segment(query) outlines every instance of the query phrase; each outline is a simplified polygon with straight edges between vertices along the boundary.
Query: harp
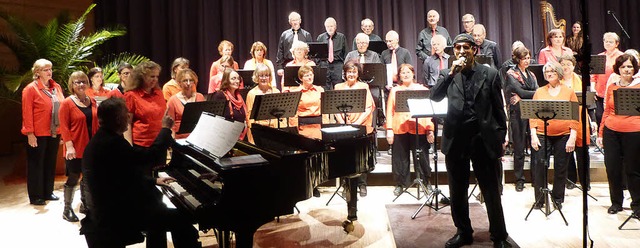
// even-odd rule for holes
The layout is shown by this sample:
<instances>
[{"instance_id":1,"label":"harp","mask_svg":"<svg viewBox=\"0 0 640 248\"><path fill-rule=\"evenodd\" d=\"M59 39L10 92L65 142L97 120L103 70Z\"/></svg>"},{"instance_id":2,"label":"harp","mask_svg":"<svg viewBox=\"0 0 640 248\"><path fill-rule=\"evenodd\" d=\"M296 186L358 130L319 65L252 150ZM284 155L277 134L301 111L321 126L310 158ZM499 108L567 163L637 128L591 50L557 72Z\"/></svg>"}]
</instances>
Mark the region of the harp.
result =
<instances>
[{"instance_id":1,"label":"harp","mask_svg":"<svg viewBox=\"0 0 640 248\"><path fill-rule=\"evenodd\" d=\"M540 1L541 10L541 14L543 26L543 32L545 36L545 41L550 30L555 29L561 29L566 35L566 20L562 19L556 20L554 10L552 5L546 1Z\"/></svg>"}]
</instances>

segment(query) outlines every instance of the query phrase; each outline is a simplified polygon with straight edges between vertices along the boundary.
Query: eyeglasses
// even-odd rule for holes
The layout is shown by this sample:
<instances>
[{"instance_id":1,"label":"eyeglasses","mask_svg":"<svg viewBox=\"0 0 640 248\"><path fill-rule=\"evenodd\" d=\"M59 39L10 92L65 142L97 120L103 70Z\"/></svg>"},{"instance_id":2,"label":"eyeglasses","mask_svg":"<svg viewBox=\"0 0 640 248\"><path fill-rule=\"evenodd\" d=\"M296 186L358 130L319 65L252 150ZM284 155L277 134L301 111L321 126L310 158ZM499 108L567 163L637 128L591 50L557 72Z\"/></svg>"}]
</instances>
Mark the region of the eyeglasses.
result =
<instances>
[{"instance_id":1,"label":"eyeglasses","mask_svg":"<svg viewBox=\"0 0 640 248\"><path fill-rule=\"evenodd\" d=\"M272 76L269 74L265 74L263 75L258 75L259 78L268 78Z\"/></svg>"},{"instance_id":2,"label":"eyeglasses","mask_svg":"<svg viewBox=\"0 0 640 248\"><path fill-rule=\"evenodd\" d=\"M460 45L456 44L455 46L454 44L454 49L459 50L467 50L471 49L471 45L466 44L462 45Z\"/></svg>"},{"instance_id":3,"label":"eyeglasses","mask_svg":"<svg viewBox=\"0 0 640 248\"><path fill-rule=\"evenodd\" d=\"M52 72L52 68L44 68L46 69L42 69L41 71L46 72Z\"/></svg>"},{"instance_id":4,"label":"eyeglasses","mask_svg":"<svg viewBox=\"0 0 640 248\"><path fill-rule=\"evenodd\" d=\"M196 81L193 79L184 79L180 81L183 83L192 83Z\"/></svg>"},{"instance_id":5,"label":"eyeglasses","mask_svg":"<svg viewBox=\"0 0 640 248\"><path fill-rule=\"evenodd\" d=\"M121 75L129 75L132 73L130 72L122 72Z\"/></svg>"},{"instance_id":6,"label":"eyeglasses","mask_svg":"<svg viewBox=\"0 0 640 248\"><path fill-rule=\"evenodd\" d=\"M554 73L555 75L556 71L554 70L547 70L543 72L546 74Z\"/></svg>"},{"instance_id":7,"label":"eyeglasses","mask_svg":"<svg viewBox=\"0 0 640 248\"><path fill-rule=\"evenodd\" d=\"M87 83L86 81L82 80L78 81L73 81L73 84L78 85L86 85Z\"/></svg>"},{"instance_id":8,"label":"eyeglasses","mask_svg":"<svg viewBox=\"0 0 640 248\"><path fill-rule=\"evenodd\" d=\"M386 43L390 43L396 41L394 40L385 40Z\"/></svg>"}]
</instances>

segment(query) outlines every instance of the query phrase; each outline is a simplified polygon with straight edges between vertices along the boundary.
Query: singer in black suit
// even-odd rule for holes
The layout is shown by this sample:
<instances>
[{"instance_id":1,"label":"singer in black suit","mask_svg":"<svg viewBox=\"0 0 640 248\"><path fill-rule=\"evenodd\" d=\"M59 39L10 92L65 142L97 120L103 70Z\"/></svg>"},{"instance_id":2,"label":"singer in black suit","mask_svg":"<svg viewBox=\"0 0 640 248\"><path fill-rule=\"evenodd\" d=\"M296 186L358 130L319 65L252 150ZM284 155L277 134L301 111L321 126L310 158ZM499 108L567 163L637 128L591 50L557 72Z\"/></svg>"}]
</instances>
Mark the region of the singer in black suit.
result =
<instances>
[{"instance_id":1,"label":"singer in black suit","mask_svg":"<svg viewBox=\"0 0 640 248\"><path fill-rule=\"evenodd\" d=\"M166 247L166 231L171 231L174 247L202 247L198 240L198 232L189 221L175 209L168 209L162 201L162 195L155 185L165 185L175 179L168 177L154 178L144 172L148 169L143 167L149 164L145 162L163 155L172 142L171 131L173 120L166 115L162 121L162 128L151 147L132 147L123 136L123 132L127 130L128 113L124 100L120 98L111 98L102 102L98 108L99 129L85 148L82 164L82 172L84 177L85 189L89 192L87 201L89 212L81 222L80 233L85 235L88 247L123 247L143 240L142 231L146 231L147 247Z\"/></svg>"},{"instance_id":2,"label":"singer in black suit","mask_svg":"<svg viewBox=\"0 0 640 248\"><path fill-rule=\"evenodd\" d=\"M313 38L309 32L301 28L301 16L296 12L291 12L288 18L291 28L283 31L279 39L277 52L276 57L276 68L278 76L283 76L284 72L283 68L289 61L293 60L293 55L289 52L296 36L299 41L308 42L313 41Z\"/></svg>"},{"instance_id":3,"label":"singer in black suit","mask_svg":"<svg viewBox=\"0 0 640 248\"><path fill-rule=\"evenodd\" d=\"M467 197L470 173L469 162L472 161L474 172L485 200L490 226L490 234L495 247L511 247L506 240L508 236L506 229L499 191L499 183L496 175L499 168L499 159L504 148L507 128L500 77L497 70L475 63L474 58L478 48L472 37L467 34L459 34L454 40L454 52L457 60L453 62L451 69L441 69L437 84L431 88L431 99L437 102L448 96L448 110L444 125L442 141L442 151L445 155L450 193L452 217L458 232L446 243L444 247L458 247L473 243L473 231L469 216L469 207Z\"/></svg>"}]
</instances>

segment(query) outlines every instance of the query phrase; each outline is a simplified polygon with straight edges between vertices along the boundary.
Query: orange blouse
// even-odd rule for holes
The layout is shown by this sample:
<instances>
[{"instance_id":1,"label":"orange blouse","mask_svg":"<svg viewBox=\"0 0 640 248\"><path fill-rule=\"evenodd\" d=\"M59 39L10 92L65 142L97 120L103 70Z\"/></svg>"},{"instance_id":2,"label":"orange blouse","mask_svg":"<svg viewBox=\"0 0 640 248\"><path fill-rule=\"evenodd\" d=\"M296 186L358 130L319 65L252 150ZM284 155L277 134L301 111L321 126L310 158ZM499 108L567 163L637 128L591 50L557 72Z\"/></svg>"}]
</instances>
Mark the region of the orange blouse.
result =
<instances>
[{"instance_id":1,"label":"orange blouse","mask_svg":"<svg viewBox=\"0 0 640 248\"><path fill-rule=\"evenodd\" d=\"M615 64L615 60L621 55L625 53L617 49L611 56L606 56L605 74L591 74L591 82L595 82L596 95L603 98L606 90L606 86L608 79L613 72L613 65ZM606 52L602 52L597 55L606 55Z\"/></svg>"},{"instance_id":2,"label":"orange blouse","mask_svg":"<svg viewBox=\"0 0 640 248\"><path fill-rule=\"evenodd\" d=\"M115 97L119 98L123 98L124 100L124 95L120 90L119 88L116 88L112 90L108 93L107 97L110 98Z\"/></svg>"},{"instance_id":3,"label":"orange blouse","mask_svg":"<svg viewBox=\"0 0 640 248\"><path fill-rule=\"evenodd\" d=\"M72 97L68 97L61 102L59 115L60 123L60 131L63 142L72 141L76 154L76 158L82 158L84 150L90 139L85 115L71 98ZM95 99L91 99L91 104L90 106L92 114L91 122L92 120L92 129L91 137L95 134L98 128L97 105ZM64 154L66 154L66 146L64 146Z\"/></svg>"},{"instance_id":4,"label":"orange blouse","mask_svg":"<svg viewBox=\"0 0 640 248\"><path fill-rule=\"evenodd\" d=\"M301 91L302 93L298 106L297 113L295 117L289 119L290 126L297 126L298 124L297 117L310 117L321 116L321 93L325 91L322 87L313 85L311 89L305 89L303 85L301 85L291 90L292 92Z\"/></svg>"},{"instance_id":5,"label":"orange blouse","mask_svg":"<svg viewBox=\"0 0 640 248\"><path fill-rule=\"evenodd\" d=\"M256 86L247 93L246 105L247 107L247 115L246 115L249 120L249 127L251 127L251 124L256 123L264 126L268 126L276 128L278 127L278 123L277 119L259 120L257 121L253 119L249 119L253 107L255 99L257 95L264 95L265 93L257 86ZM272 88L268 90L266 94L280 93L280 92L277 88L273 87ZM287 124L285 122L284 125L280 125L283 126Z\"/></svg>"},{"instance_id":6,"label":"orange blouse","mask_svg":"<svg viewBox=\"0 0 640 248\"><path fill-rule=\"evenodd\" d=\"M366 126L372 126L373 112L375 106L368 84L361 82L357 82L353 85L349 86L347 82L343 82L345 83L340 83L335 85L335 90L360 89L366 89L365 112L359 113L348 113L348 119L347 123L352 124L358 124ZM362 123L355 123L362 115L367 115ZM339 119L342 120L342 115L337 115Z\"/></svg>"},{"instance_id":7,"label":"orange blouse","mask_svg":"<svg viewBox=\"0 0 640 248\"><path fill-rule=\"evenodd\" d=\"M38 79L25 87L22 92L22 122L21 133L25 135L32 133L36 136L52 136L51 129L52 111L53 105L50 97L45 92L45 91L54 93L59 101L65 100L61 88L54 80L49 80L49 88L45 89L44 85ZM59 127L55 132L59 135Z\"/></svg>"},{"instance_id":8,"label":"orange blouse","mask_svg":"<svg viewBox=\"0 0 640 248\"><path fill-rule=\"evenodd\" d=\"M110 91L103 87L102 87L97 91L90 87L87 87L86 91L86 95L93 99L95 99L95 97L108 97Z\"/></svg>"},{"instance_id":9,"label":"orange blouse","mask_svg":"<svg viewBox=\"0 0 640 248\"><path fill-rule=\"evenodd\" d=\"M181 88L179 84L174 80L176 79L171 79L171 80L164 84L162 88L162 92L164 97L164 99L168 101L171 97L179 92L181 92Z\"/></svg>"},{"instance_id":10,"label":"orange blouse","mask_svg":"<svg viewBox=\"0 0 640 248\"><path fill-rule=\"evenodd\" d=\"M210 69L210 73L209 77L212 77L218 74L218 68L220 64L220 59L216 60L218 61L213 62ZM234 61L234 63L232 67L234 70L238 70L239 69L239 65L238 63Z\"/></svg>"},{"instance_id":11,"label":"orange blouse","mask_svg":"<svg viewBox=\"0 0 640 248\"><path fill-rule=\"evenodd\" d=\"M407 90L428 90L425 86L415 83L411 83L408 87L403 85L397 85L390 90L387 103L386 130L393 130L393 134L403 134L407 133L414 134L416 133L415 123L415 119L411 117L410 112L396 112L395 101L396 103L396 92ZM418 118L418 134L426 134L426 132L434 130L434 126L430 118Z\"/></svg>"},{"instance_id":12,"label":"orange blouse","mask_svg":"<svg viewBox=\"0 0 640 248\"><path fill-rule=\"evenodd\" d=\"M141 88L129 91L124 94L127 107L130 114L132 114L132 138L133 144L140 146L147 147L151 146L154 140L162 128L162 120L166 107L166 102L159 88L154 88L151 93L147 93Z\"/></svg>"},{"instance_id":13,"label":"orange blouse","mask_svg":"<svg viewBox=\"0 0 640 248\"><path fill-rule=\"evenodd\" d=\"M544 86L537 89L532 99L535 100L568 100L574 102L578 102L575 92L566 86L561 84L561 85L557 87L561 87L558 96L553 96L549 94L550 83ZM569 135L572 129L578 131L579 127L578 128L579 124L577 120L559 120L553 119L548 121L547 136L556 136ZM536 133L543 135L544 133L544 122L539 119L529 119L531 129L536 128Z\"/></svg>"},{"instance_id":14,"label":"orange blouse","mask_svg":"<svg viewBox=\"0 0 640 248\"><path fill-rule=\"evenodd\" d=\"M616 90L621 87L616 83L610 85L607 89L605 96L605 103L604 110L601 122L598 136L602 138L603 130L605 126L610 129L617 132L640 132L640 116L636 116L618 115L615 114L615 105L613 93ZM640 84L634 84L626 87L633 88L640 88Z\"/></svg>"},{"instance_id":15,"label":"orange blouse","mask_svg":"<svg viewBox=\"0 0 640 248\"><path fill-rule=\"evenodd\" d=\"M582 91L582 81L579 75L572 71L573 75L571 82L567 82L563 79L562 81L561 79L562 84L573 90L576 92ZM579 106L580 117L578 120L578 125L576 139L576 146L581 147L583 146L582 133L582 127L581 129L582 123L582 108L583 107ZM591 136L591 132L590 128L587 128L587 137ZM587 139L587 145L591 144L590 143L590 139Z\"/></svg>"},{"instance_id":16,"label":"orange blouse","mask_svg":"<svg viewBox=\"0 0 640 248\"><path fill-rule=\"evenodd\" d=\"M170 97L167 103L167 112L168 116L174 120L174 124L172 128L174 134L176 139L180 139L188 137L189 133L176 134L180 127L182 117L184 110L184 106L186 103L179 99L183 97L181 92ZM195 101L200 102L205 100L204 96L200 93L195 93Z\"/></svg>"}]
</instances>

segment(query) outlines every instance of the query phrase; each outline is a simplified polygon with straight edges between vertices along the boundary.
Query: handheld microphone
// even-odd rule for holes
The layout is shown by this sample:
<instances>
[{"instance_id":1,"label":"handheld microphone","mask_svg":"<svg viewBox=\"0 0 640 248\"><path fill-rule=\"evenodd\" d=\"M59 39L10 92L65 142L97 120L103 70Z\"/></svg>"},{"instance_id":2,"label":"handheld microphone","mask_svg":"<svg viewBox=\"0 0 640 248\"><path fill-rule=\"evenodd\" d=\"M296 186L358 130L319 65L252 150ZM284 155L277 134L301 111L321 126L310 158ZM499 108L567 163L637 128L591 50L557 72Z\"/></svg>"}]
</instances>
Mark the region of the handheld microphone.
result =
<instances>
[{"instance_id":1,"label":"handheld microphone","mask_svg":"<svg viewBox=\"0 0 640 248\"><path fill-rule=\"evenodd\" d=\"M452 63L452 66L451 71L455 72L459 72L464 66L466 61L466 57L462 56Z\"/></svg>"},{"instance_id":2,"label":"handheld microphone","mask_svg":"<svg viewBox=\"0 0 640 248\"><path fill-rule=\"evenodd\" d=\"M613 11L609 10L607 10L607 14L612 15L610 14L615 13Z\"/></svg>"}]
</instances>

